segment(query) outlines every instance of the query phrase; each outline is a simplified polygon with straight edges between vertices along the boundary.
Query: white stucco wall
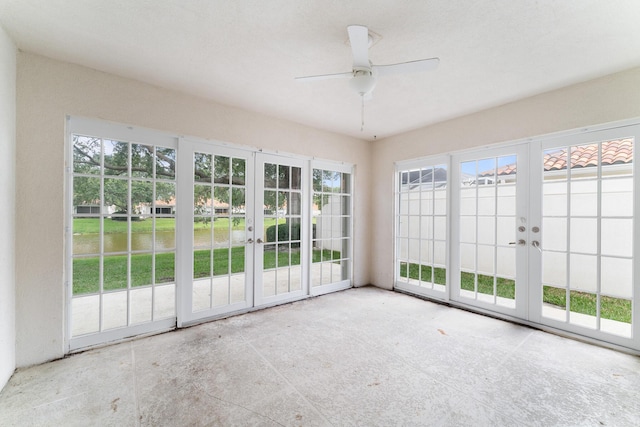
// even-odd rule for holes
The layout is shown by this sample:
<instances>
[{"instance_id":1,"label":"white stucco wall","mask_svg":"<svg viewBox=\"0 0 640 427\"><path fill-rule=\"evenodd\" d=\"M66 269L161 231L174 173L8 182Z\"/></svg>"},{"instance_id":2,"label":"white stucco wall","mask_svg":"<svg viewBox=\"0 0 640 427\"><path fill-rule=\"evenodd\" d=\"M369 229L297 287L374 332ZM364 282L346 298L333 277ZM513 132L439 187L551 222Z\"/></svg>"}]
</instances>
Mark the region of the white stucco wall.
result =
<instances>
[{"instance_id":1,"label":"white stucco wall","mask_svg":"<svg viewBox=\"0 0 640 427\"><path fill-rule=\"evenodd\" d=\"M368 183L371 153L369 143L226 106L206 100L93 70L21 52L18 56L17 95L17 221L16 265L17 287L17 366L25 366L60 357L64 354L64 291L63 287L64 245L64 146L65 114L92 117L196 137L220 140L236 144L347 162L355 164L354 217L354 282L356 286L369 283L369 198Z\"/></svg>"},{"instance_id":2,"label":"white stucco wall","mask_svg":"<svg viewBox=\"0 0 640 427\"><path fill-rule=\"evenodd\" d=\"M640 117L640 68L629 70L571 86L473 114L374 142L372 146L372 173L370 179L372 194L372 227L376 236L371 262L371 276L373 285L389 289L393 287L393 202L394 162L514 140L620 120Z\"/></svg>"},{"instance_id":3,"label":"white stucco wall","mask_svg":"<svg viewBox=\"0 0 640 427\"><path fill-rule=\"evenodd\" d=\"M15 345L16 341L15 314L15 261L14 257L15 241L15 151L16 139L15 135L16 119L16 49L13 43L0 26L0 154L0 204L2 211L0 218L0 369L0 390L4 386L15 369Z\"/></svg>"}]
</instances>

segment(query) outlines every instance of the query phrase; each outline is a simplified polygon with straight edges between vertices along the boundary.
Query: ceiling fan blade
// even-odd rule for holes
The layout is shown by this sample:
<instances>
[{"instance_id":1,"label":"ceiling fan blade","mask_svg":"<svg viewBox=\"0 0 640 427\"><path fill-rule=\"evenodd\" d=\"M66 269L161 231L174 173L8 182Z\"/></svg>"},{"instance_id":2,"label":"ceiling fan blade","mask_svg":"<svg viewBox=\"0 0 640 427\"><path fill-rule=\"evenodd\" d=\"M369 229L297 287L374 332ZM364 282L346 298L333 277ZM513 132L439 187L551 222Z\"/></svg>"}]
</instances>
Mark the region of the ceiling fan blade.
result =
<instances>
[{"instance_id":1,"label":"ceiling fan blade","mask_svg":"<svg viewBox=\"0 0 640 427\"><path fill-rule=\"evenodd\" d=\"M340 78L348 78L353 77L353 72L348 72L344 73L340 73L320 75L308 76L299 77L295 77L295 80L301 82L314 81L331 79Z\"/></svg>"},{"instance_id":2,"label":"ceiling fan blade","mask_svg":"<svg viewBox=\"0 0 640 427\"><path fill-rule=\"evenodd\" d=\"M353 68L360 67L369 69L371 65L370 64L368 55L369 41L368 27L357 25L352 25L347 27L353 56Z\"/></svg>"},{"instance_id":3,"label":"ceiling fan blade","mask_svg":"<svg viewBox=\"0 0 640 427\"><path fill-rule=\"evenodd\" d=\"M383 65L377 65L373 66L373 70L380 76L418 72L423 72L435 69L439 63L439 58L431 58L429 59L417 60L395 64Z\"/></svg>"}]
</instances>

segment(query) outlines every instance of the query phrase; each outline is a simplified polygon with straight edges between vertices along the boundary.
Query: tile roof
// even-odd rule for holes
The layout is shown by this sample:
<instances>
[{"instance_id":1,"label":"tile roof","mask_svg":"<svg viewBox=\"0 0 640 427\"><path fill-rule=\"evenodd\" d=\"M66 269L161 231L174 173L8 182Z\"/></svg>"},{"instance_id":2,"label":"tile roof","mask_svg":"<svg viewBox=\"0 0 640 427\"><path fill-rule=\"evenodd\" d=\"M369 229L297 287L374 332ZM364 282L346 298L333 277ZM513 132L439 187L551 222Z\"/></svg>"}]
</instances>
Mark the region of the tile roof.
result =
<instances>
[{"instance_id":1,"label":"tile roof","mask_svg":"<svg viewBox=\"0 0 640 427\"><path fill-rule=\"evenodd\" d=\"M633 138L626 138L626 139L607 141L601 144L602 149L601 160L602 165L610 165L631 163L633 159ZM579 146L572 146L569 161L572 169L590 167L598 165L598 143ZM566 147L555 151L545 153L543 161L545 171L563 170L567 168L568 151ZM499 167L495 172L500 176L504 176L516 174L516 164L511 164ZM489 170L478 175L484 177L494 175L494 170Z\"/></svg>"},{"instance_id":2,"label":"tile roof","mask_svg":"<svg viewBox=\"0 0 640 427\"><path fill-rule=\"evenodd\" d=\"M627 139L607 141L602 143L602 157L601 161L602 165L609 165L631 163L633 156L633 139L627 137ZM598 165L598 144L591 144L589 145L571 147L570 160L571 168L581 168ZM546 153L544 157L544 167L545 171L567 169L567 149L562 149L552 153Z\"/></svg>"}]
</instances>

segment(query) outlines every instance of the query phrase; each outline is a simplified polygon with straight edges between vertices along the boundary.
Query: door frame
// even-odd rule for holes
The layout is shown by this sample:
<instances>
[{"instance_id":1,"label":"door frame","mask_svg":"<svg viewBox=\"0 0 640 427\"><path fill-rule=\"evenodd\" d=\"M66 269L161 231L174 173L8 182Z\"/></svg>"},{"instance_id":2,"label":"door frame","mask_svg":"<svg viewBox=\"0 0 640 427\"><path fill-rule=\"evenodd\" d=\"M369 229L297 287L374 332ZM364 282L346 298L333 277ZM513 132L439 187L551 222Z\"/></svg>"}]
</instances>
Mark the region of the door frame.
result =
<instances>
[{"instance_id":1,"label":"door frame","mask_svg":"<svg viewBox=\"0 0 640 427\"><path fill-rule=\"evenodd\" d=\"M248 239L254 239L253 232L247 231L254 219L249 213L253 213L254 189L253 163L255 155L253 151L187 138L180 138L179 143L178 168L181 172L182 179L178 181L178 194L177 205L182 208L177 220L177 253L176 268L179 286L176 293L177 319L177 326L181 327L201 322L205 320L251 309L254 305L253 280L253 262L248 262L253 255L253 244L245 244L245 297L244 301L194 312L193 307L193 264L194 260L193 227L194 216L193 205L194 167L193 154L198 151L212 154L245 159L245 181L246 185L245 202L246 209L245 220L245 233Z\"/></svg>"},{"instance_id":2,"label":"door frame","mask_svg":"<svg viewBox=\"0 0 640 427\"><path fill-rule=\"evenodd\" d=\"M260 308L300 299L309 295L309 274L308 267L310 240L309 227L309 186L308 175L309 161L303 159L259 152L254 155L254 169L255 173L254 186L255 201L254 214L254 225L253 262L253 291L254 307ZM301 178L300 187L301 199L300 250L301 286L299 290L265 297L263 293L264 289L264 242L260 243L257 239L262 239L267 234L264 225L264 166L267 163L297 167L301 168Z\"/></svg>"},{"instance_id":3,"label":"door frame","mask_svg":"<svg viewBox=\"0 0 640 427\"><path fill-rule=\"evenodd\" d=\"M178 149L178 137L167 133L146 128L130 126L102 120L66 115L65 132L65 265L65 275L64 279L65 293L65 304L64 313L65 327L65 349L67 353L78 351L88 348L124 339L136 335L142 335L167 331L176 328L176 317L172 317L75 336L72 335L73 270L73 184L73 143L72 138L73 134L91 135L101 139L108 139L125 141L131 143L172 148ZM175 276L175 295L179 294L179 278ZM104 292L99 292L101 306ZM178 251L177 240L176 242L176 258ZM127 311L130 307L130 301L127 302ZM176 171L176 182L180 172ZM100 316L102 316L102 307L100 307Z\"/></svg>"},{"instance_id":4,"label":"door frame","mask_svg":"<svg viewBox=\"0 0 640 427\"><path fill-rule=\"evenodd\" d=\"M640 120L634 120L582 129L572 133L565 133L537 138L530 142L530 167L531 175L530 206L537 204L542 207L542 165L545 149L560 146L572 146L619 139L624 135L624 130L628 130L628 136L634 136L633 173L633 190L634 194L633 213L632 273L636 278L640 273L640 222L637 217L640 210L640 171L636 166L637 150L640 145ZM530 253L535 264L531 265L530 278L536 285L530 289L531 294L529 312L529 320L542 325L625 347L640 350L640 280L633 280L632 299L632 329L630 338L619 336L599 330L592 330L579 325L568 323L542 316L543 297L542 292L542 256L537 250ZM542 233L542 209L532 212L532 220L539 225Z\"/></svg>"},{"instance_id":5,"label":"door frame","mask_svg":"<svg viewBox=\"0 0 640 427\"><path fill-rule=\"evenodd\" d=\"M487 148L453 154L451 160L450 189L450 234L451 238L450 251L450 292L449 299L468 306L519 318L526 319L528 314L527 301L529 297L529 286L527 273L528 265L529 240L527 235L530 225L528 207L528 159L527 146L522 144L513 144ZM526 233L520 233L515 230L516 241L521 238L527 241L525 246L516 245L515 309L468 298L461 295L460 271L460 218L461 172L460 163L488 158L516 155L518 168L516 182L516 219L520 218L521 223L527 227ZM516 225L521 224L516 220Z\"/></svg>"}]
</instances>

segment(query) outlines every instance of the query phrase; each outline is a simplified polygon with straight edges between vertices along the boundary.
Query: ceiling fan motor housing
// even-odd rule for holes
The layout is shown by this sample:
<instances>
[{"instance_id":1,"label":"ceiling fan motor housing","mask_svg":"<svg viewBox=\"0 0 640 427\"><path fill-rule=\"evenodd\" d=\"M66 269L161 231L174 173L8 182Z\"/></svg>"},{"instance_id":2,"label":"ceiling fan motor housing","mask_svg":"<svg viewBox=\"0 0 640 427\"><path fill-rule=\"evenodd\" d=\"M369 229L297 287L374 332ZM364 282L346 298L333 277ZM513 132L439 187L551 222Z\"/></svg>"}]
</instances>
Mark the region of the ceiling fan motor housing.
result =
<instances>
[{"instance_id":1,"label":"ceiling fan motor housing","mask_svg":"<svg viewBox=\"0 0 640 427\"><path fill-rule=\"evenodd\" d=\"M353 74L353 78L349 82L349 84L353 90L361 96L363 96L371 92L375 87L376 83L376 79L371 70L369 69L354 69Z\"/></svg>"}]
</instances>

